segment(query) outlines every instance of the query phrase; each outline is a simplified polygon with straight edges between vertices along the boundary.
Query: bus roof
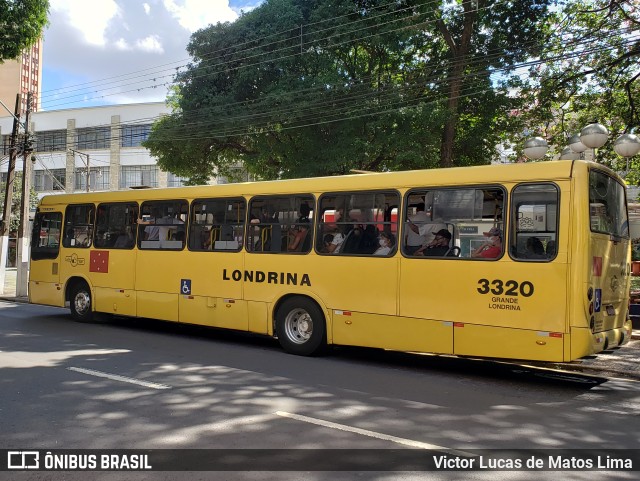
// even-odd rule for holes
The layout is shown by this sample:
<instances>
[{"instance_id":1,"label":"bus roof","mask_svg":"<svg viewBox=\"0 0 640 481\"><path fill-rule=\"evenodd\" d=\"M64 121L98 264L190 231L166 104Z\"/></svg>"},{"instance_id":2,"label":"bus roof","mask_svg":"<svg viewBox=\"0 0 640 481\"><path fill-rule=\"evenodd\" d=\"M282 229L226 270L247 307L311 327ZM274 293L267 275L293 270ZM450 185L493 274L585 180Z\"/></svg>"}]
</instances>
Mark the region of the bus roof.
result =
<instances>
[{"instance_id":1,"label":"bus roof","mask_svg":"<svg viewBox=\"0 0 640 481\"><path fill-rule=\"evenodd\" d=\"M49 205L66 203L133 201L163 199L168 197L191 199L211 196L214 189L215 195L223 196L285 194L298 192L307 193L329 191L348 191L354 189L354 179L357 179L357 188L369 189L409 188L414 187L447 185L482 184L497 182L521 182L537 180L562 179L569 179L576 168L585 169L589 166L596 166L617 176L605 166L581 160L562 160L555 161L448 168L381 173L356 174L339 176L237 183L183 187L157 188L99 192L47 195L42 198L40 205Z\"/></svg>"}]
</instances>

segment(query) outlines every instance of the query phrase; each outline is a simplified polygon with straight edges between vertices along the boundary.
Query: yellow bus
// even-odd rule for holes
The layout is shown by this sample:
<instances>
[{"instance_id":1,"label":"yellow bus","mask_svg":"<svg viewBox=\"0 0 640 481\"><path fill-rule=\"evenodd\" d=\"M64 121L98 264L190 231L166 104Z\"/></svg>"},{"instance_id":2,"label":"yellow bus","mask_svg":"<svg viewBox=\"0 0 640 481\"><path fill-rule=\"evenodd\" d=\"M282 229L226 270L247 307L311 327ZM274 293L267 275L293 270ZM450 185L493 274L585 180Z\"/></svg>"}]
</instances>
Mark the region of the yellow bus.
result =
<instances>
[{"instance_id":1,"label":"yellow bus","mask_svg":"<svg viewBox=\"0 0 640 481\"><path fill-rule=\"evenodd\" d=\"M624 181L603 165L581 161L554 161L539 163L458 168L204 186L44 196L35 215L31 249L29 296L32 303L69 307L73 318L87 322L97 313L148 318L259 333L276 337L286 352L312 356L332 344L451 355L560 362L578 359L627 343L632 334L628 311L631 251Z\"/></svg>"}]
</instances>

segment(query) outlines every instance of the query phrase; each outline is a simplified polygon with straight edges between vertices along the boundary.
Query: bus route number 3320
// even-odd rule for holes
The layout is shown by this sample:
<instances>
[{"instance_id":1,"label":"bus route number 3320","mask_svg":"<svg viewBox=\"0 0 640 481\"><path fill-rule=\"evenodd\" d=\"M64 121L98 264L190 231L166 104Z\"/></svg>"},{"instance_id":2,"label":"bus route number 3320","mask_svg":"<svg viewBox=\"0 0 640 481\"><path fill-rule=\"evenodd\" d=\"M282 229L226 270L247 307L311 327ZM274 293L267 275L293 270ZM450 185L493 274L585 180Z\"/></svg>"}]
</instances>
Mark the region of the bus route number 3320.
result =
<instances>
[{"instance_id":1,"label":"bus route number 3320","mask_svg":"<svg viewBox=\"0 0 640 481\"><path fill-rule=\"evenodd\" d=\"M532 282L528 281L519 282L514 280L509 280L505 281L498 279L490 280L483 278L478 280L478 286L477 291L481 294L492 294L498 296L514 296L531 297L534 292L534 286Z\"/></svg>"}]
</instances>

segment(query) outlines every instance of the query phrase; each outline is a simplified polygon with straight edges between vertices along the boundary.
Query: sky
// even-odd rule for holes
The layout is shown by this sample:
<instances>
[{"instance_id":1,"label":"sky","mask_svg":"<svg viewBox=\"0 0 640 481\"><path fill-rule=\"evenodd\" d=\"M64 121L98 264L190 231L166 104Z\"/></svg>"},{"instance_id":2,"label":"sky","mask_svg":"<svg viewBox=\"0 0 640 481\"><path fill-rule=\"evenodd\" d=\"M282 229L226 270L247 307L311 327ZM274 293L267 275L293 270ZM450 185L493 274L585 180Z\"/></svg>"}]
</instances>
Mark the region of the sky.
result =
<instances>
[{"instance_id":1,"label":"sky","mask_svg":"<svg viewBox=\"0 0 640 481\"><path fill-rule=\"evenodd\" d=\"M105 105L157 101L165 101L168 87L178 68L185 66L190 61L186 49L192 33L211 24L235 21L242 11L248 12L264 0L50 0L49 25L44 33L44 44L42 78L42 111Z\"/></svg>"}]
</instances>

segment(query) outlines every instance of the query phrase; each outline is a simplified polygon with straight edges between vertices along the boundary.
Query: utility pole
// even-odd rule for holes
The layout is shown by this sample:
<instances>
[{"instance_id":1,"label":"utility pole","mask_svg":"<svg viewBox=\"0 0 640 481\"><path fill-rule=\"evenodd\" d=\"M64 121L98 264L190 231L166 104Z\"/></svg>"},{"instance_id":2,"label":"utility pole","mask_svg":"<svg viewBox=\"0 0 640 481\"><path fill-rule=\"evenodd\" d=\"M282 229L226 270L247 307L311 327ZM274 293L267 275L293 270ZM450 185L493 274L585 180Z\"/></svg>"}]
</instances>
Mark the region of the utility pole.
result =
<instances>
[{"instance_id":1,"label":"utility pole","mask_svg":"<svg viewBox=\"0 0 640 481\"><path fill-rule=\"evenodd\" d=\"M4 295L4 288L6 273L6 266L10 229L11 209L13 201L13 186L15 178L15 168L17 153L16 143L18 131L20 123L19 119L21 103L21 96L17 93L14 115L13 127L10 142L9 161L3 211L2 223L0 225L0 293Z\"/></svg>"},{"instance_id":2,"label":"utility pole","mask_svg":"<svg viewBox=\"0 0 640 481\"><path fill-rule=\"evenodd\" d=\"M83 156L86 157L86 162L82 162L85 163L86 167L85 181L86 185L86 192L90 192L90 158L89 154L78 151L73 149L68 150L76 154L80 155L81 160Z\"/></svg>"},{"instance_id":3,"label":"utility pole","mask_svg":"<svg viewBox=\"0 0 640 481\"><path fill-rule=\"evenodd\" d=\"M17 270L16 297L28 296L28 271L29 261L30 225L29 219L30 209L30 202L31 180L32 167L31 158L32 148L30 140L29 123L32 106L32 93L28 91L27 98L27 107L25 117L25 134L23 148L23 168L21 210L20 225L18 232L17 247Z\"/></svg>"}]
</instances>

